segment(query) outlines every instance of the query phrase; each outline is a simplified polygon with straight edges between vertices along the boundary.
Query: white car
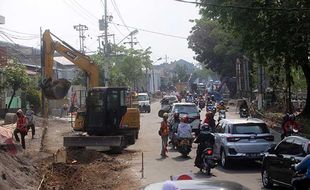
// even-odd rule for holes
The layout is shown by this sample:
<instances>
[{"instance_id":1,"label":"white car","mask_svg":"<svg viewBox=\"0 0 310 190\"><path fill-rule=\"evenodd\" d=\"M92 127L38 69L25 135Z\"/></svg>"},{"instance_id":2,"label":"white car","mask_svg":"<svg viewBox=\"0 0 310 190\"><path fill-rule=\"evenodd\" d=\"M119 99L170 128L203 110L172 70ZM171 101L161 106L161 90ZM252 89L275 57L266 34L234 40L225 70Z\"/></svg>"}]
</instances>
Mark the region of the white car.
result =
<instances>
[{"instance_id":1,"label":"white car","mask_svg":"<svg viewBox=\"0 0 310 190\"><path fill-rule=\"evenodd\" d=\"M147 93L138 93L138 98L139 108L140 112L145 112L150 113L151 111L150 103L150 99Z\"/></svg>"}]
</instances>

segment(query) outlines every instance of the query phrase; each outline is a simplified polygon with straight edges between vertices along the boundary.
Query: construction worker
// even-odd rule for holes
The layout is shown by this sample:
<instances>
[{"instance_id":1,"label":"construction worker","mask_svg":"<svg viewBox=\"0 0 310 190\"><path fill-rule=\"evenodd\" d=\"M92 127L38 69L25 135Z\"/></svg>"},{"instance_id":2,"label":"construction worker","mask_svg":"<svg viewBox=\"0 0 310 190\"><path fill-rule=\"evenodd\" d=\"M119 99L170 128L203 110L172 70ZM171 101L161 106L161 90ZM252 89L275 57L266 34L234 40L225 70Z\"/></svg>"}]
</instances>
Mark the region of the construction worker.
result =
<instances>
[{"instance_id":1,"label":"construction worker","mask_svg":"<svg viewBox=\"0 0 310 190\"><path fill-rule=\"evenodd\" d=\"M32 105L31 104L28 110L27 110L25 114L27 121L27 127L28 131L30 128L32 133L32 138L34 138L35 134L35 130L34 115L34 110L33 112L34 106Z\"/></svg>"},{"instance_id":2,"label":"construction worker","mask_svg":"<svg viewBox=\"0 0 310 190\"><path fill-rule=\"evenodd\" d=\"M18 133L22 134L21 135L21 141L23 149L27 148L25 146L25 136L27 135L28 129L26 123L27 125L26 117L24 115L22 110L20 109L19 109L16 114L18 118L17 121L16 127L13 133L15 138L17 142L20 142L20 140L18 136Z\"/></svg>"},{"instance_id":3,"label":"construction worker","mask_svg":"<svg viewBox=\"0 0 310 190\"><path fill-rule=\"evenodd\" d=\"M164 113L163 116L163 122L162 120L159 132L160 137L161 135L162 143L161 156L163 157L167 157L167 148L168 140L169 130L168 117L168 113Z\"/></svg>"}]
</instances>

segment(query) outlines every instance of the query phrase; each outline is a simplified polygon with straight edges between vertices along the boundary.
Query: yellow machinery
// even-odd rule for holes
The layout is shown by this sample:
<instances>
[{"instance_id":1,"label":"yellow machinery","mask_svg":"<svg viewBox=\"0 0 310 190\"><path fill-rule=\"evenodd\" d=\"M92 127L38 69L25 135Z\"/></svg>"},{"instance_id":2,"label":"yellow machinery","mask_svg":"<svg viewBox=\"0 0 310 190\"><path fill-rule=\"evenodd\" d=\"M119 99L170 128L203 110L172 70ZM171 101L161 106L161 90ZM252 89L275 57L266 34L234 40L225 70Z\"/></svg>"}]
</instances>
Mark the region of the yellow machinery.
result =
<instances>
[{"instance_id":1,"label":"yellow machinery","mask_svg":"<svg viewBox=\"0 0 310 190\"><path fill-rule=\"evenodd\" d=\"M117 88L99 87L99 69L97 65L93 63L89 57L81 53L54 35L48 30L46 30L43 35L43 42L42 57L44 68L44 79L41 87L43 90L45 97L49 99L61 99L66 96L71 84L68 80L64 79L53 80L54 53L57 52L86 72L89 80L89 87L86 103L86 108L82 111L78 111L74 128L74 130L87 132L90 136L76 136L64 137L64 146L108 146L116 148L123 148L130 144L134 144L140 128L140 114L138 108L129 108L134 106L135 97L129 94L130 104L125 105L126 97L126 88ZM53 41L52 36L58 39L60 41Z\"/></svg>"}]
</instances>

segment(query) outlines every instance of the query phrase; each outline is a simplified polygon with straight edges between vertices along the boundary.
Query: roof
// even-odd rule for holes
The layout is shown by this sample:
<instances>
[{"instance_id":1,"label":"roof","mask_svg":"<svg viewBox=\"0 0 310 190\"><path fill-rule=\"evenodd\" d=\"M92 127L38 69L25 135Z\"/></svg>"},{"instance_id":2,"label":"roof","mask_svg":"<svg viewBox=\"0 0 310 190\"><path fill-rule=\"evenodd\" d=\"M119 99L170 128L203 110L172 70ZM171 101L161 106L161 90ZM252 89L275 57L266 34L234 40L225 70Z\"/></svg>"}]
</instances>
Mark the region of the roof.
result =
<instances>
[{"instance_id":1,"label":"roof","mask_svg":"<svg viewBox=\"0 0 310 190\"><path fill-rule=\"evenodd\" d=\"M60 56L62 57L59 57L55 56L54 59L55 61L63 65L74 65L74 63L73 63L64 57Z\"/></svg>"},{"instance_id":2,"label":"roof","mask_svg":"<svg viewBox=\"0 0 310 190\"><path fill-rule=\"evenodd\" d=\"M263 120L255 118L240 118L236 119L224 119L220 122L227 122L231 124L238 124L253 123L266 123Z\"/></svg>"}]
</instances>

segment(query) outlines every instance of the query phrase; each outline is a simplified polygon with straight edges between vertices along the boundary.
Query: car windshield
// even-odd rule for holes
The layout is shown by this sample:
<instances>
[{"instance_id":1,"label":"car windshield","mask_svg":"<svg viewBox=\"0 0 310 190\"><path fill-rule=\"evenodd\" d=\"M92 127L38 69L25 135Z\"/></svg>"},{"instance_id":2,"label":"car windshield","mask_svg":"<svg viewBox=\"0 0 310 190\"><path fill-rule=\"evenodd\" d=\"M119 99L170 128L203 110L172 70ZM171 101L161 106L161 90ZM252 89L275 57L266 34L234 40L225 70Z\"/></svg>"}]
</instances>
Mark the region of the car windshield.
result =
<instances>
[{"instance_id":1,"label":"car windshield","mask_svg":"<svg viewBox=\"0 0 310 190\"><path fill-rule=\"evenodd\" d=\"M192 105L176 105L174 109L174 112L177 112L181 114L197 114L198 112L198 110L196 106Z\"/></svg>"},{"instance_id":2,"label":"car windshield","mask_svg":"<svg viewBox=\"0 0 310 190\"><path fill-rule=\"evenodd\" d=\"M138 101L148 101L149 99L147 95L139 95L138 97Z\"/></svg>"},{"instance_id":3,"label":"car windshield","mask_svg":"<svg viewBox=\"0 0 310 190\"><path fill-rule=\"evenodd\" d=\"M269 131L266 125L267 124L238 124L233 126L232 134L258 134L269 133Z\"/></svg>"}]
</instances>

